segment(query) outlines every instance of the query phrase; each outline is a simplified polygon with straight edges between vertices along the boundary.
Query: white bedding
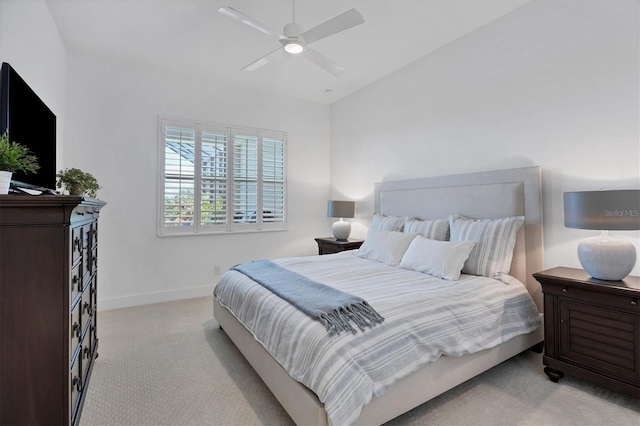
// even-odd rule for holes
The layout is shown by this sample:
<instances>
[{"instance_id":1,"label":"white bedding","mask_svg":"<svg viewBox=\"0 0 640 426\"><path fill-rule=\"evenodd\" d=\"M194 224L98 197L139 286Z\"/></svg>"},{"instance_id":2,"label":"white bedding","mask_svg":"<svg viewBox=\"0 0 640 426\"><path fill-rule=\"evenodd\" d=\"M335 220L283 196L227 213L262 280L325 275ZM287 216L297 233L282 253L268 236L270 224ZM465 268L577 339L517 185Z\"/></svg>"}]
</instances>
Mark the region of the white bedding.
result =
<instances>
[{"instance_id":1,"label":"white bedding","mask_svg":"<svg viewBox=\"0 0 640 426\"><path fill-rule=\"evenodd\" d=\"M529 333L541 325L537 308L523 285L514 279L509 285L490 278L462 275L460 281L447 281L421 273L397 268L355 256L353 251L330 255L280 259L273 262L317 281L363 298L385 318L385 322L363 332L329 337L324 326L239 272L229 271L221 279L214 292L216 297L255 337L292 377L313 391L324 404L330 423L336 425L345 425L355 422L365 404L383 393L395 381L413 372L426 363L437 360L441 355L458 356L495 346L517 335Z\"/></svg>"}]
</instances>

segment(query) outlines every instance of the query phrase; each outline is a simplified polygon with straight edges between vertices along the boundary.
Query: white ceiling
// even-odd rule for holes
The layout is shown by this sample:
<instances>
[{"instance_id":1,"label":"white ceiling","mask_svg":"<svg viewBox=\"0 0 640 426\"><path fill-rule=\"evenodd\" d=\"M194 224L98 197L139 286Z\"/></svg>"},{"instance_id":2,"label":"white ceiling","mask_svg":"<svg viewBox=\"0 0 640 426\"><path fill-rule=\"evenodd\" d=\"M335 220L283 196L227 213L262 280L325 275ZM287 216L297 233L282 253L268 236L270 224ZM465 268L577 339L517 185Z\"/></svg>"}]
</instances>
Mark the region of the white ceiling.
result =
<instances>
[{"instance_id":1,"label":"white ceiling","mask_svg":"<svg viewBox=\"0 0 640 426\"><path fill-rule=\"evenodd\" d=\"M201 79L221 80L236 85L322 103L331 103L397 70L448 43L526 4L527 0L296 0L296 21L304 31L354 7L365 19L363 24L314 43L313 48L346 68L345 74L335 77L305 59L280 52L266 65L255 71L240 71L243 67L278 47L278 41L216 12L221 6L230 6L278 31L292 20L292 0L47 0L48 5L67 50L72 53L91 54L140 63L155 69L164 69Z\"/></svg>"}]
</instances>

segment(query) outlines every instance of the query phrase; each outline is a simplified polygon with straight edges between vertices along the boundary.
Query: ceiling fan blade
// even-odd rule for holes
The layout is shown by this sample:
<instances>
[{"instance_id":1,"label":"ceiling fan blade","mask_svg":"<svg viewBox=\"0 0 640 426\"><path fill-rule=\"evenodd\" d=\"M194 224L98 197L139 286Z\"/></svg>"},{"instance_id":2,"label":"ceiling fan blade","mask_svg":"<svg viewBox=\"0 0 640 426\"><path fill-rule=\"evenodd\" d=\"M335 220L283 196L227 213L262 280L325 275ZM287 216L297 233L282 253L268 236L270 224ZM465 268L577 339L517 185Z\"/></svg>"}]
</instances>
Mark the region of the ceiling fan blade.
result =
<instances>
[{"instance_id":1,"label":"ceiling fan blade","mask_svg":"<svg viewBox=\"0 0 640 426\"><path fill-rule=\"evenodd\" d=\"M360 13L355 8L348 11L312 28L301 34L301 35L308 45L309 44L337 33L361 24L365 22Z\"/></svg>"},{"instance_id":2,"label":"ceiling fan blade","mask_svg":"<svg viewBox=\"0 0 640 426\"><path fill-rule=\"evenodd\" d=\"M339 76L346 71L346 69L334 61L328 58L314 50L308 48L303 52L303 56L309 60L325 70L335 76Z\"/></svg>"},{"instance_id":3,"label":"ceiling fan blade","mask_svg":"<svg viewBox=\"0 0 640 426\"><path fill-rule=\"evenodd\" d=\"M222 14L232 18L244 24L265 34L281 39L285 37L278 32L272 29L258 21L230 7L222 7L217 11Z\"/></svg>"},{"instance_id":4,"label":"ceiling fan blade","mask_svg":"<svg viewBox=\"0 0 640 426\"><path fill-rule=\"evenodd\" d=\"M282 47L278 47L278 48L274 50L257 60L242 68L242 70L247 71L253 71L267 64L269 61L267 58L274 53L282 49Z\"/></svg>"}]
</instances>

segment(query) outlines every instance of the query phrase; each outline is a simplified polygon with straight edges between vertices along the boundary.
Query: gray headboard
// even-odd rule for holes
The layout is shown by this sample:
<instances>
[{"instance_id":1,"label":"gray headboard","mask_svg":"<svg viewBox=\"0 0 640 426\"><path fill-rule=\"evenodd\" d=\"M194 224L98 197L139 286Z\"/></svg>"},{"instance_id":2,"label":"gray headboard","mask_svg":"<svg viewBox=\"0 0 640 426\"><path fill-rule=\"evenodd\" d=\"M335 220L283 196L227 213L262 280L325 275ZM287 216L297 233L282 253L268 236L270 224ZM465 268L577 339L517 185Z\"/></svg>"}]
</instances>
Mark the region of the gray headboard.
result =
<instances>
[{"instance_id":1,"label":"gray headboard","mask_svg":"<svg viewBox=\"0 0 640 426\"><path fill-rule=\"evenodd\" d=\"M382 214L402 217L409 216L425 220L445 218L454 213L478 219L497 218L518 215L525 215L525 223L518 234L510 274L524 283L541 312L543 308L541 286L531 275L543 269L543 237L541 183L541 174L540 167L532 167L465 174L375 183L374 191L374 212Z\"/></svg>"}]
</instances>

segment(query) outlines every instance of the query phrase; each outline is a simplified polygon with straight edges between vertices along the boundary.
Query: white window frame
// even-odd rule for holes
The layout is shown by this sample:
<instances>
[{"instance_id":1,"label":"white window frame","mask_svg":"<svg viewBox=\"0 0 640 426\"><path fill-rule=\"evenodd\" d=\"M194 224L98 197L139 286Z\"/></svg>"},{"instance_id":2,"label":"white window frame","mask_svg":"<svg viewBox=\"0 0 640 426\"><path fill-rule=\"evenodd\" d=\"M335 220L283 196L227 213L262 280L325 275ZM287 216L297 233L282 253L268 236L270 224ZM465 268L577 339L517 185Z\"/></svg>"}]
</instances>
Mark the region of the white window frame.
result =
<instances>
[{"instance_id":1,"label":"white window frame","mask_svg":"<svg viewBox=\"0 0 640 426\"><path fill-rule=\"evenodd\" d=\"M276 231L286 231L288 227L288 213L287 202L288 198L287 177L287 142L288 134L283 131L268 130L241 126L235 126L211 123L185 119L178 119L160 116L158 122L158 183L157 206L157 235L162 236L175 236ZM191 129L195 129L194 178L194 198L193 221L189 226L166 226L165 221L165 154L166 144L165 129L169 126ZM201 196L202 170L201 160L203 132L211 131L226 134L227 155L226 160L227 169L226 182L226 224L201 224L202 203ZM257 138L258 157L256 174L257 192L255 221L239 221L234 217L237 213L234 207L234 139L235 135L252 136ZM263 217L263 190L264 186L263 175L263 139L270 139L281 140L283 144L283 203L280 221L265 221Z\"/></svg>"}]
</instances>

